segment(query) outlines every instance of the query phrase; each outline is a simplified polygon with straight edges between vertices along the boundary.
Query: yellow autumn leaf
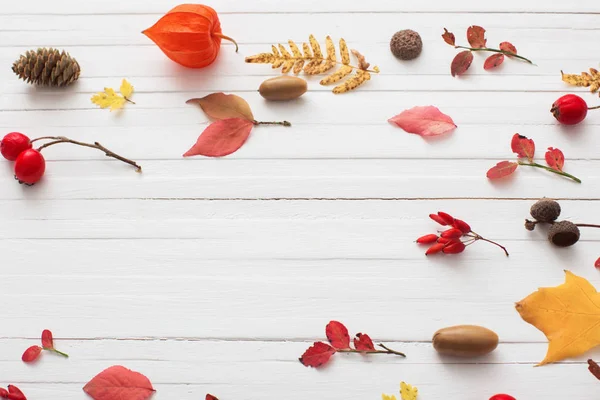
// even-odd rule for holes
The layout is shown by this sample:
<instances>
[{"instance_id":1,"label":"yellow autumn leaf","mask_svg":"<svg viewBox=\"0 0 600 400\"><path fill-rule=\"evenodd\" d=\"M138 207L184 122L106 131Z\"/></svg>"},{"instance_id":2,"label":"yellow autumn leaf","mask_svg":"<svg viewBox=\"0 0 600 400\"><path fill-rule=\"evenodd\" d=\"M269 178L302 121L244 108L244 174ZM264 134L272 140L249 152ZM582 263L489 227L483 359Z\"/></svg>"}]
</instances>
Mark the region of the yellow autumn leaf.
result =
<instances>
[{"instance_id":1,"label":"yellow autumn leaf","mask_svg":"<svg viewBox=\"0 0 600 400\"><path fill-rule=\"evenodd\" d=\"M566 276L565 283L555 287L541 288L516 304L516 309L524 320L533 325L545 334L549 341L546 357L538 365L543 365L580 355L600 344L600 294L589 281L566 270Z\"/></svg>"},{"instance_id":2,"label":"yellow autumn leaf","mask_svg":"<svg viewBox=\"0 0 600 400\"><path fill-rule=\"evenodd\" d=\"M382 394L382 400L397 400L395 396L393 395Z\"/></svg>"},{"instance_id":3,"label":"yellow autumn leaf","mask_svg":"<svg viewBox=\"0 0 600 400\"><path fill-rule=\"evenodd\" d=\"M400 388L401 400L416 400L418 395L418 389L415 387L411 385L401 381Z\"/></svg>"},{"instance_id":4,"label":"yellow autumn leaf","mask_svg":"<svg viewBox=\"0 0 600 400\"><path fill-rule=\"evenodd\" d=\"M131 102L129 103L135 104L130 98L134 90L132 85L127 81L123 79L120 89L121 94L117 94L115 90L111 88L104 88L104 91L95 94L91 97L91 101L98 106L103 109L108 108L112 111L122 108L126 102Z\"/></svg>"},{"instance_id":5,"label":"yellow autumn leaf","mask_svg":"<svg viewBox=\"0 0 600 400\"><path fill-rule=\"evenodd\" d=\"M595 93L600 90L600 72L594 68L590 68L588 73L583 71L580 75L574 74L566 74L561 70L562 80L566 83L576 86L583 87L590 87L590 92Z\"/></svg>"},{"instance_id":6,"label":"yellow autumn leaf","mask_svg":"<svg viewBox=\"0 0 600 400\"><path fill-rule=\"evenodd\" d=\"M129 82L125 79L123 79L120 88L120 92L122 96L128 99L132 96L134 89L130 82Z\"/></svg>"}]
</instances>

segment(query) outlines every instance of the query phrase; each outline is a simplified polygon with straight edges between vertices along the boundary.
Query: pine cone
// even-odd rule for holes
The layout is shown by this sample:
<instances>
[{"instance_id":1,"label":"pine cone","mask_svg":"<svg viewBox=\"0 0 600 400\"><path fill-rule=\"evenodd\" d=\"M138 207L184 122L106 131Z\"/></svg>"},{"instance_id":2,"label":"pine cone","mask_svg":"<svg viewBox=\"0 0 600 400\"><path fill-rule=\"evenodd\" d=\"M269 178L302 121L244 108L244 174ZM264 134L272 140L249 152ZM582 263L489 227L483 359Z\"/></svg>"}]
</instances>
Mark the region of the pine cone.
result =
<instances>
[{"instance_id":1,"label":"pine cone","mask_svg":"<svg viewBox=\"0 0 600 400\"><path fill-rule=\"evenodd\" d=\"M13 63L12 69L15 74L28 83L31 83L42 86L54 86L63 87L69 85L77 80L80 74L80 67L77 61L66 52L51 48L39 48L37 51L33 50L28 51Z\"/></svg>"}]
</instances>

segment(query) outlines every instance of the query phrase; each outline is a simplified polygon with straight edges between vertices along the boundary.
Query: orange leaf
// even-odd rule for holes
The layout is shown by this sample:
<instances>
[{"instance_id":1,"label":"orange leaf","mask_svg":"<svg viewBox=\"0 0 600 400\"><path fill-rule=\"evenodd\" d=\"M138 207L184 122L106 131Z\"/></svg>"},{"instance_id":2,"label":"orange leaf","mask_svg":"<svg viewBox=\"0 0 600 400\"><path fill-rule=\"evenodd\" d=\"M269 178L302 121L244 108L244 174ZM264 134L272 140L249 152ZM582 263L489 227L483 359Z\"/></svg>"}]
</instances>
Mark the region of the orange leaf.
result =
<instances>
[{"instance_id":1,"label":"orange leaf","mask_svg":"<svg viewBox=\"0 0 600 400\"><path fill-rule=\"evenodd\" d=\"M531 162L534 156L535 150L535 145L533 140L521 135L517 133L513 137L511 141L511 148L513 152L517 154L521 158L528 158Z\"/></svg>"},{"instance_id":2,"label":"orange leaf","mask_svg":"<svg viewBox=\"0 0 600 400\"><path fill-rule=\"evenodd\" d=\"M437 107L431 106L418 106L407 110L389 119L388 122L393 123L407 132L424 136L437 136L452 131L457 127L451 117L441 112Z\"/></svg>"},{"instance_id":3,"label":"orange leaf","mask_svg":"<svg viewBox=\"0 0 600 400\"><path fill-rule=\"evenodd\" d=\"M132 371L122 366L113 366L98 374L89 382L84 386L83 390L95 400L112 400L116 399L137 400L144 400L151 396L155 391L147 377L137 372Z\"/></svg>"},{"instance_id":4,"label":"orange leaf","mask_svg":"<svg viewBox=\"0 0 600 400\"><path fill-rule=\"evenodd\" d=\"M556 287L541 288L516 304L516 309L524 320L537 328L545 334L549 341L548 350L546 356L539 365L555 362L571 357L576 357L597 346L600 342L600 295L594 287L584 278L565 270L566 274L565 283Z\"/></svg>"},{"instance_id":5,"label":"orange leaf","mask_svg":"<svg viewBox=\"0 0 600 400\"><path fill-rule=\"evenodd\" d=\"M448 29L444 28L444 32L442 35L442 37L446 43L452 46L455 46L455 35L447 30Z\"/></svg>"},{"instance_id":6,"label":"orange leaf","mask_svg":"<svg viewBox=\"0 0 600 400\"><path fill-rule=\"evenodd\" d=\"M484 63L484 68L485 70L489 70L494 68L502 64L504 60L504 54L498 53L497 53L488 57Z\"/></svg>"},{"instance_id":7,"label":"orange leaf","mask_svg":"<svg viewBox=\"0 0 600 400\"><path fill-rule=\"evenodd\" d=\"M488 170L487 174L487 178L492 180L502 178L506 176L511 175L517 168L519 164L515 162L504 161L497 163L497 165Z\"/></svg>"},{"instance_id":8,"label":"orange leaf","mask_svg":"<svg viewBox=\"0 0 600 400\"><path fill-rule=\"evenodd\" d=\"M202 109L210 118L218 120L233 118L240 118L252 121L254 120L253 114L249 105L244 99L236 95L227 95L223 93L214 93L202 98L197 98L191 99L186 102L188 104L198 104Z\"/></svg>"},{"instance_id":9,"label":"orange leaf","mask_svg":"<svg viewBox=\"0 0 600 400\"><path fill-rule=\"evenodd\" d=\"M562 171L564 165L565 159L564 155L562 151L558 149L554 149L553 147L549 147L545 155L545 159L548 165L553 169L558 171Z\"/></svg>"},{"instance_id":10,"label":"orange leaf","mask_svg":"<svg viewBox=\"0 0 600 400\"><path fill-rule=\"evenodd\" d=\"M517 54L517 50L515 46L509 42L501 42L499 46L500 50L501 50Z\"/></svg>"},{"instance_id":11,"label":"orange leaf","mask_svg":"<svg viewBox=\"0 0 600 400\"><path fill-rule=\"evenodd\" d=\"M334 348L339 349L346 349L350 348L350 339L349 335L348 330L343 324L337 321L330 321L326 327L326 335L329 341Z\"/></svg>"},{"instance_id":12,"label":"orange leaf","mask_svg":"<svg viewBox=\"0 0 600 400\"><path fill-rule=\"evenodd\" d=\"M228 155L238 150L247 140L253 127L253 122L239 118L230 118L217 121L209 125L198 138L196 143L182 157L186 157L198 155L202 155L212 157L220 157Z\"/></svg>"},{"instance_id":13,"label":"orange leaf","mask_svg":"<svg viewBox=\"0 0 600 400\"><path fill-rule=\"evenodd\" d=\"M472 62L474 57L471 51L466 50L457 54L453 60L451 64L451 72L452 76L459 76L465 73L470 66Z\"/></svg>"},{"instance_id":14,"label":"orange leaf","mask_svg":"<svg viewBox=\"0 0 600 400\"><path fill-rule=\"evenodd\" d=\"M307 349L303 355L299 359L302 364L308 367L312 367L316 368L321 366L328 362L329 360L336 352L335 348L325 343L321 342L315 342L312 346Z\"/></svg>"},{"instance_id":15,"label":"orange leaf","mask_svg":"<svg viewBox=\"0 0 600 400\"><path fill-rule=\"evenodd\" d=\"M468 28L467 33L467 38L470 45L474 48L482 48L486 47L487 40L485 38L485 29L479 26L473 25Z\"/></svg>"}]
</instances>

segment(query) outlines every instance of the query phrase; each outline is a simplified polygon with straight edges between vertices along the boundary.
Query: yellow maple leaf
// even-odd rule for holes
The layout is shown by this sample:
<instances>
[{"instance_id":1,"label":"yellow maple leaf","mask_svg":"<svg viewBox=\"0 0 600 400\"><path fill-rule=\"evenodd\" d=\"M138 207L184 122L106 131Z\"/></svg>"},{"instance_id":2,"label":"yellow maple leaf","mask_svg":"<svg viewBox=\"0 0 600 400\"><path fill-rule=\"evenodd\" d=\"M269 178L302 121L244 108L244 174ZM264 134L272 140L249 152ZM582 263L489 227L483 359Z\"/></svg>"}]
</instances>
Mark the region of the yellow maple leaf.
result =
<instances>
[{"instance_id":1,"label":"yellow maple leaf","mask_svg":"<svg viewBox=\"0 0 600 400\"><path fill-rule=\"evenodd\" d=\"M538 365L543 365L562 360L569 357L576 357L595 347L600 344L600 294L589 281L570 272L565 270L566 276L565 283L555 287L541 288L516 304L516 309L524 320L533 325L545 334L549 341L546 357Z\"/></svg>"},{"instance_id":2,"label":"yellow maple leaf","mask_svg":"<svg viewBox=\"0 0 600 400\"><path fill-rule=\"evenodd\" d=\"M393 395L382 394L382 400L396 400L396 397Z\"/></svg>"},{"instance_id":3,"label":"yellow maple leaf","mask_svg":"<svg viewBox=\"0 0 600 400\"><path fill-rule=\"evenodd\" d=\"M129 99L133 93L133 87L127 80L123 79L120 89L121 95L117 94L114 89L110 88L104 88L105 91L94 94L91 98L92 103L96 104L102 109L106 108L110 108L111 111L122 108L126 102L131 102L129 103L136 104Z\"/></svg>"},{"instance_id":4,"label":"yellow maple leaf","mask_svg":"<svg viewBox=\"0 0 600 400\"><path fill-rule=\"evenodd\" d=\"M400 387L401 400L416 400L417 398L418 393L418 389L415 387L411 385L404 382L401 382Z\"/></svg>"}]
</instances>

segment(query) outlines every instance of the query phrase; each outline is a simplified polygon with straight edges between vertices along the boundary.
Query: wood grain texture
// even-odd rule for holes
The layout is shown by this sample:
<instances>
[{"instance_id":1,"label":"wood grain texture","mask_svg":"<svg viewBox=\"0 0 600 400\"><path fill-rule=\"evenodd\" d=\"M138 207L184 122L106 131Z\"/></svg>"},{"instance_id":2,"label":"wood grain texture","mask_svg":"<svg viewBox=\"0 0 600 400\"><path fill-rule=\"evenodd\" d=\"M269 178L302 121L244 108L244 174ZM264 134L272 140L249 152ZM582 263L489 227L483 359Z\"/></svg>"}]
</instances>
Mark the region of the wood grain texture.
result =
<instances>
[{"instance_id":1,"label":"wood grain texture","mask_svg":"<svg viewBox=\"0 0 600 400\"><path fill-rule=\"evenodd\" d=\"M388 0L219 1L216 5L225 33L239 40L239 54L226 42L215 64L198 71L175 66L141 32L178 2L174 0L106 0L9 2L0 8L0 64L8 66L24 51L41 46L65 47L83 66L79 82L61 91L31 87L19 81L8 67L0 69L0 127L2 132L23 131L32 137L64 135L83 141L96 141L144 166L143 174L94 150L63 145L46 149L47 174L34 188L16 184L9 162L0 163L0 252L3 256L0 298L0 385L17 384L32 399L84 400L83 385L103 369L117 363L146 374L157 388L156 399L201 399L208 391L222 399L378 399L382 393L397 393L401 379L419 387L420 400L485 400L497 393L509 393L521 400L593 399L600 394L597 380L586 371L586 356L600 358L599 351L552 366L534 368L547 351L545 335L521 320L513 305L539 287L560 285L568 268L600 288L600 277L592 265L600 254L600 230L583 229L581 241L573 248L557 249L548 244L545 226L528 233L522 225L534 200L545 196L561 199L562 219L600 224L600 112L591 112L583 124L568 128L558 125L548 108L564 92L580 93L590 105L600 104L598 97L560 82L560 70L579 72L599 65L594 50L600 41L600 3L591 1L547 2L516 0L489 2L472 0L404 2ZM383 71L355 92L336 97L310 77L308 93L293 103L268 103L255 92L262 81L277 74L269 66L244 64L243 57L268 50L271 43L306 40L309 35L343 37ZM236 93L248 100L258 120L290 120L293 127L257 127L242 150L224 159L180 158L209 122L199 109L184 102L217 91ZM409 354L407 358L337 355L331 365L321 371L305 368L296 360L311 342L324 339L324 325L333 318L346 322L351 332L364 332ZM484 57L477 57L466 76L453 80L448 69L456 51L439 38L445 26L463 43L468 25L486 26L490 45L509 40L537 66L508 60L496 72L483 71ZM468 221L478 233L502 243L511 251L508 258L495 246L479 242L459 256L426 257L415 238L440 228L426 216L441 209ZM513 177L493 184L484 175L497 161L514 159L509 142L515 131L534 139L540 161L547 146L562 148L566 156L565 170L583 179L581 185L545 172L522 167ZM436 329L455 324L481 324L499 333L501 344L490 356L470 360L438 357L429 342ZM434 104L453 117L459 129L438 140L424 140L388 124L387 119L414 105ZM95 108L88 98L106 86L117 87L124 76L136 86L135 103L118 114ZM421 57L411 62L399 62L390 53L388 39L404 27L420 31L425 46ZM45 327L54 331L58 348L72 355L68 360L46 354L34 367L21 363L20 356Z\"/></svg>"}]
</instances>

